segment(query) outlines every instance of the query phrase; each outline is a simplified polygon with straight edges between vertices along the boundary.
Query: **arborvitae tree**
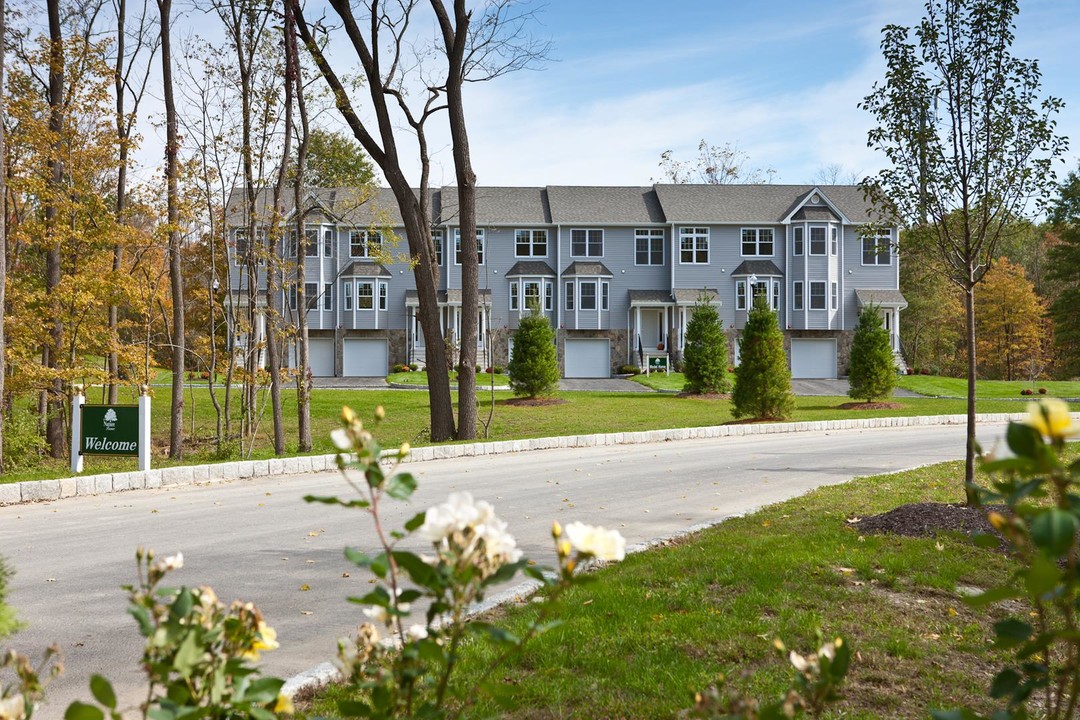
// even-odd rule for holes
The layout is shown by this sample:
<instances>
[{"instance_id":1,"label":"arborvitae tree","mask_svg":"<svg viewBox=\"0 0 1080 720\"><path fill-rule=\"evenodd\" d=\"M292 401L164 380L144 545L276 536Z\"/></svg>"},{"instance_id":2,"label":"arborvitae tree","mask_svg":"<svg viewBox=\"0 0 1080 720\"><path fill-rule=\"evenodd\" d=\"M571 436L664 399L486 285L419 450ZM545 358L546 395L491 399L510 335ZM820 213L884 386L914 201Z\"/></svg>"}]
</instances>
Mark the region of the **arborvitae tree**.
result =
<instances>
[{"instance_id":1,"label":"arborvitae tree","mask_svg":"<svg viewBox=\"0 0 1080 720\"><path fill-rule=\"evenodd\" d=\"M791 375L783 345L783 336L776 316L763 296L757 296L744 329L740 346L740 363L735 372L735 385L732 397L732 413L734 417L771 418L788 418L794 410L794 398L791 392Z\"/></svg>"},{"instance_id":2,"label":"arborvitae tree","mask_svg":"<svg viewBox=\"0 0 1080 720\"><path fill-rule=\"evenodd\" d=\"M728 393L731 388L727 373L726 337L716 307L704 299L696 304L686 328L686 338L683 356L686 382L683 390L689 393Z\"/></svg>"},{"instance_id":3,"label":"arborvitae tree","mask_svg":"<svg viewBox=\"0 0 1080 720\"><path fill-rule=\"evenodd\" d=\"M554 339L554 333L546 317L539 313L534 312L526 315L519 322L519 326L514 335L513 352L508 368L511 390L518 396L534 397L553 393L557 387L559 376L558 362Z\"/></svg>"},{"instance_id":4,"label":"arborvitae tree","mask_svg":"<svg viewBox=\"0 0 1080 720\"><path fill-rule=\"evenodd\" d=\"M851 346L849 372L849 396L855 399L863 399L868 402L889 397L897 383L897 371L894 353L890 344L888 331L884 328L879 309L876 305L868 305L861 310Z\"/></svg>"}]
</instances>

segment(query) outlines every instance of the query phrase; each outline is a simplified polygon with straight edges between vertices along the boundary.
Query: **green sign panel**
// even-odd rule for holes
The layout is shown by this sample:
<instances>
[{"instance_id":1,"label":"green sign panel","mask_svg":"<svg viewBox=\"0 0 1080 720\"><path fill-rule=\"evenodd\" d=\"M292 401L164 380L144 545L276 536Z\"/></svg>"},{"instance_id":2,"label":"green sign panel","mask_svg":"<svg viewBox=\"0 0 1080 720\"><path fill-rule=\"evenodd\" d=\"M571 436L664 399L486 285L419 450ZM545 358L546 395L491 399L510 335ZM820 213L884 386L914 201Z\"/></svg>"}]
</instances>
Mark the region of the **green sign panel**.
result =
<instances>
[{"instance_id":1,"label":"green sign panel","mask_svg":"<svg viewBox=\"0 0 1080 720\"><path fill-rule=\"evenodd\" d=\"M82 405L82 430L80 444L80 455L112 455L139 456L139 409L137 405Z\"/></svg>"},{"instance_id":2,"label":"green sign panel","mask_svg":"<svg viewBox=\"0 0 1080 720\"><path fill-rule=\"evenodd\" d=\"M667 356L651 356L648 361L650 370L663 370L667 368Z\"/></svg>"}]
</instances>

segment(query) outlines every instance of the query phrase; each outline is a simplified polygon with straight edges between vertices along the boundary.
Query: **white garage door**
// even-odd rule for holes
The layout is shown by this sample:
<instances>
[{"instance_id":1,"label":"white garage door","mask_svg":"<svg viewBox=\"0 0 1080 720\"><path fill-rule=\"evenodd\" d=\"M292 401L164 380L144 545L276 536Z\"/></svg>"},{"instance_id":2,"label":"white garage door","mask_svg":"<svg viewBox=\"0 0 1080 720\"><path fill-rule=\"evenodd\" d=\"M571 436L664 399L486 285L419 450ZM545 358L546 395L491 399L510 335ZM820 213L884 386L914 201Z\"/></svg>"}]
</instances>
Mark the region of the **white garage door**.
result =
<instances>
[{"instance_id":1,"label":"white garage door","mask_svg":"<svg viewBox=\"0 0 1080 720\"><path fill-rule=\"evenodd\" d=\"M566 340L564 346L565 374L566 378L610 378L610 342L606 339L578 339L576 340Z\"/></svg>"},{"instance_id":2,"label":"white garage door","mask_svg":"<svg viewBox=\"0 0 1080 720\"><path fill-rule=\"evenodd\" d=\"M388 373L388 354L387 341L383 339L346 338L344 342L343 357L343 375L347 377L385 377Z\"/></svg>"},{"instance_id":3,"label":"white garage door","mask_svg":"<svg viewBox=\"0 0 1080 720\"><path fill-rule=\"evenodd\" d=\"M334 376L335 365L334 360L334 340L330 338L309 338L309 363L312 375L318 377L330 377Z\"/></svg>"},{"instance_id":4,"label":"white garage door","mask_svg":"<svg viewBox=\"0 0 1080 720\"><path fill-rule=\"evenodd\" d=\"M793 378L835 378L837 374L836 341L832 339L791 339L791 369Z\"/></svg>"}]
</instances>

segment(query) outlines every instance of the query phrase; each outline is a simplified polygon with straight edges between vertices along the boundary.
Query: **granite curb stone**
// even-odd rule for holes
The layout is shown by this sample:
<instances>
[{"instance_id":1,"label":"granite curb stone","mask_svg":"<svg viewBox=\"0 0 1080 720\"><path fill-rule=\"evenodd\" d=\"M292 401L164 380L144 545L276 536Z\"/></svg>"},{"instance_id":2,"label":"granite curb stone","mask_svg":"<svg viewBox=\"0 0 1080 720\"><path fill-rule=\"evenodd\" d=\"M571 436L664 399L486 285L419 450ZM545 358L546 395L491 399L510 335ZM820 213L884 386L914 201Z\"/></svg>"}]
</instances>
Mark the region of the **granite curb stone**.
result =
<instances>
[{"instance_id":1,"label":"granite curb stone","mask_svg":"<svg viewBox=\"0 0 1080 720\"><path fill-rule=\"evenodd\" d=\"M481 456L549 449L606 446L711 438L738 437L745 435L942 425L960 425L966 422L966 415L944 415L752 424L715 426L481 442L458 445L427 446L413 449L405 461L411 463L471 456ZM163 468L142 472L137 471L5 484L0 484L0 505L56 500L73 496L97 495L136 489L152 489L219 481L305 473L336 471L335 454L320 455ZM1021 420L1027 417L1026 413L993 413L977 415L978 422L988 423ZM1080 420L1080 413L1073 413L1074 419Z\"/></svg>"}]
</instances>

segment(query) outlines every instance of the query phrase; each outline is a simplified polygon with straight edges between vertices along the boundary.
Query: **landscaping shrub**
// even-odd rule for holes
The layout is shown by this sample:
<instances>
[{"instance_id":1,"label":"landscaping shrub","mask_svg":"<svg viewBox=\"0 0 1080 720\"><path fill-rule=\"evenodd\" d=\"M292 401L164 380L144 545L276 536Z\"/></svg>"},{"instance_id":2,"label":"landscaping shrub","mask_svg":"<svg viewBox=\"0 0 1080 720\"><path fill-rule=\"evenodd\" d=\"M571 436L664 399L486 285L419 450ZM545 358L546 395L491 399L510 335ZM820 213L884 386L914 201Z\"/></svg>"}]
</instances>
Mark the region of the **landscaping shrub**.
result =
<instances>
[{"instance_id":1,"label":"landscaping shrub","mask_svg":"<svg viewBox=\"0 0 1080 720\"><path fill-rule=\"evenodd\" d=\"M417 371L419 370L419 366L418 364L414 362L415 363L409 363L407 367L411 371Z\"/></svg>"},{"instance_id":2,"label":"landscaping shrub","mask_svg":"<svg viewBox=\"0 0 1080 720\"><path fill-rule=\"evenodd\" d=\"M1040 387L1037 392L1041 395L1046 395L1047 393L1047 389L1042 387Z\"/></svg>"},{"instance_id":3,"label":"landscaping shrub","mask_svg":"<svg viewBox=\"0 0 1080 720\"><path fill-rule=\"evenodd\" d=\"M535 397L553 393L557 387L559 376L557 353L554 343L555 335L546 317L540 314L526 314L519 322L519 326L514 335L514 352L508 367L511 388L516 396Z\"/></svg>"},{"instance_id":4,"label":"landscaping shrub","mask_svg":"<svg viewBox=\"0 0 1080 720\"><path fill-rule=\"evenodd\" d=\"M3 446L4 469L9 472L23 471L34 467L48 454L48 443L38 430L36 413L27 412L11 412L6 415L4 423Z\"/></svg>"},{"instance_id":5,"label":"landscaping shrub","mask_svg":"<svg viewBox=\"0 0 1080 720\"><path fill-rule=\"evenodd\" d=\"M505 370L506 369L502 366L495 365L494 367L493 365L492 372L495 374L504 374Z\"/></svg>"},{"instance_id":6,"label":"landscaping shrub","mask_svg":"<svg viewBox=\"0 0 1080 720\"><path fill-rule=\"evenodd\" d=\"M398 363L392 366L392 372L396 373L409 372L412 370L408 365Z\"/></svg>"},{"instance_id":7,"label":"landscaping shrub","mask_svg":"<svg viewBox=\"0 0 1080 720\"><path fill-rule=\"evenodd\" d=\"M1033 391L1029 388L1025 388L1020 391L1021 396L1029 396L1033 395Z\"/></svg>"},{"instance_id":8,"label":"landscaping shrub","mask_svg":"<svg viewBox=\"0 0 1080 720\"><path fill-rule=\"evenodd\" d=\"M897 381L895 357L890 341L888 331L884 328L878 306L871 304L861 310L851 346L849 372L849 390L848 395L854 399L863 399L868 402L889 397L892 393Z\"/></svg>"},{"instance_id":9,"label":"landscaping shrub","mask_svg":"<svg viewBox=\"0 0 1080 720\"><path fill-rule=\"evenodd\" d=\"M8 567L3 557L0 555L0 640L12 634L19 626L16 620L13 609L8 606L6 602L7 584L13 572Z\"/></svg>"},{"instance_id":10,"label":"landscaping shrub","mask_svg":"<svg viewBox=\"0 0 1080 720\"><path fill-rule=\"evenodd\" d=\"M726 393L731 389L729 380L725 371L727 364L727 341L716 307L706 301L699 301L694 307L686 329L686 340L683 354L684 370L686 380L684 391L691 393Z\"/></svg>"},{"instance_id":11,"label":"landscaping shrub","mask_svg":"<svg viewBox=\"0 0 1080 720\"><path fill-rule=\"evenodd\" d=\"M618 374L625 375L636 375L641 373L641 369L635 365L625 364L618 367Z\"/></svg>"},{"instance_id":12,"label":"landscaping shrub","mask_svg":"<svg viewBox=\"0 0 1080 720\"><path fill-rule=\"evenodd\" d=\"M732 413L735 418L788 418L794 410L794 398L791 392L791 375L783 345L783 336L775 313L771 310L764 297L756 297L744 329L740 346L740 364L736 370L734 390L732 396Z\"/></svg>"}]
</instances>

